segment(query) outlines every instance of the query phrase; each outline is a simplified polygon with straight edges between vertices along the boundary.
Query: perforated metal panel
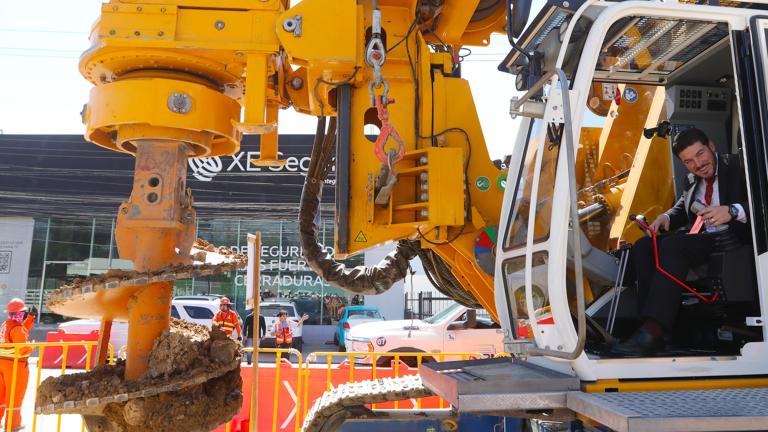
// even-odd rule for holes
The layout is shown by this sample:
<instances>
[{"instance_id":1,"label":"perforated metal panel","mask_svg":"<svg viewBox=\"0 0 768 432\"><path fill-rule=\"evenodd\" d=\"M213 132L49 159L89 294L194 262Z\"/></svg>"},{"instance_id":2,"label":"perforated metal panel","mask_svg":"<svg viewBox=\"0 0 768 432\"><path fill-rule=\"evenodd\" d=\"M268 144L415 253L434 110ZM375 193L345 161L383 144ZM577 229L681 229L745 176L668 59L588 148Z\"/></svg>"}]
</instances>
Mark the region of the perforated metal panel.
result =
<instances>
[{"instance_id":1,"label":"perforated metal panel","mask_svg":"<svg viewBox=\"0 0 768 432\"><path fill-rule=\"evenodd\" d=\"M636 20L612 43L600 54L596 70L610 73L621 72L667 75L673 72L727 36L727 25L700 21L662 19L658 18L645 17Z\"/></svg>"},{"instance_id":2,"label":"perforated metal panel","mask_svg":"<svg viewBox=\"0 0 768 432\"><path fill-rule=\"evenodd\" d=\"M768 429L768 388L756 388L752 389L740 389L692 391L642 392L614 393L591 393L572 392L568 394L568 408L619 431L708 431L763 430Z\"/></svg>"}]
</instances>

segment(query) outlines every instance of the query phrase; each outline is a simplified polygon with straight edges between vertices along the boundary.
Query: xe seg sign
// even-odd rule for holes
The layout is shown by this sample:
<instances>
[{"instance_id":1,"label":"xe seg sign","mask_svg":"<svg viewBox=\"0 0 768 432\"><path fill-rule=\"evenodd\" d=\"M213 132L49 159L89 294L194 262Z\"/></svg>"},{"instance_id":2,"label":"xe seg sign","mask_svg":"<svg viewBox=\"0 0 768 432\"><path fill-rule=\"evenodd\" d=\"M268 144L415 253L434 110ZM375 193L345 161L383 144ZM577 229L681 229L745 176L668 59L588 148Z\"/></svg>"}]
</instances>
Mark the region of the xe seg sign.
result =
<instances>
[{"instance_id":1,"label":"xe seg sign","mask_svg":"<svg viewBox=\"0 0 768 432\"><path fill-rule=\"evenodd\" d=\"M278 152L279 158L285 160L285 165L276 167L260 167L248 162L259 158L260 151L241 151L231 156L223 157L194 158L189 160L190 174L200 181L210 181L217 175L222 172L260 172L264 171L275 172L286 172L293 173L300 172L305 174L308 170L311 157L307 156L300 157L292 156L285 157L284 152Z\"/></svg>"}]
</instances>

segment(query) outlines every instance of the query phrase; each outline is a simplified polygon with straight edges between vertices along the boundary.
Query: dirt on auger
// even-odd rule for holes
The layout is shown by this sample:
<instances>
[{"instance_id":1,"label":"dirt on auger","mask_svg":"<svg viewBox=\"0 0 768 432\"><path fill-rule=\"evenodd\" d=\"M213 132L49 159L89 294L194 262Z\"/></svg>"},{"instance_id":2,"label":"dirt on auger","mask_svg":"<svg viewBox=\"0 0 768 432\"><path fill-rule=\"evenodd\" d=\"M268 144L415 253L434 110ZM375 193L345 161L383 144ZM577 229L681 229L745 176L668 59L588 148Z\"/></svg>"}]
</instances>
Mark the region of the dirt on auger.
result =
<instances>
[{"instance_id":1,"label":"dirt on auger","mask_svg":"<svg viewBox=\"0 0 768 432\"><path fill-rule=\"evenodd\" d=\"M120 360L115 366L99 366L88 372L49 378L42 382L37 395L36 410L39 414L72 413L83 414L89 431L148 431L158 432L185 431L209 431L231 419L241 409L242 401L240 367L241 352L239 344L218 330L210 330L205 326L173 319L171 325L155 342L146 372L138 381L124 381L125 364Z\"/></svg>"}]
</instances>

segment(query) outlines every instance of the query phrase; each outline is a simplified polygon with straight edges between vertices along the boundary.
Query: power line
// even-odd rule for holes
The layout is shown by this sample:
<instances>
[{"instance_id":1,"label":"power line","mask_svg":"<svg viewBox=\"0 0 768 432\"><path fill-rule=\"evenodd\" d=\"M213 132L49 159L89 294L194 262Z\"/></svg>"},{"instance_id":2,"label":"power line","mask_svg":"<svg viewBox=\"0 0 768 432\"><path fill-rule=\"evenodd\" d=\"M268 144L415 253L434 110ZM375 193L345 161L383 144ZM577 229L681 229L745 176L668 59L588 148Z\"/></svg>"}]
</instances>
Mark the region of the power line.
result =
<instances>
[{"instance_id":1,"label":"power line","mask_svg":"<svg viewBox=\"0 0 768 432\"><path fill-rule=\"evenodd\" d=\"M47 58L70 59L76 59L79 57L75 56L65 56L43 55L32 55L18 54L4 53L0 53L0 56L11 57L16 57L39 58Z\"/></svg>"},{"instance_id":2,"label":"power line","mask_svg":"<svg viewBox=\"0 0 768 432\"><path fill-rule=\"evenodd\" d=\"M19 47L4 47L0 46L0 49L5 50L12 50L35 51L58 52L70 52L79 53L83 51L79 50L71 50L59 49L41 48Z\"/></svg>"},{"instance_id":3,"label":"power line","mask_svg":"<svg viewBox=\"0 0 768 432\"><path fill-rule=\"evenodd\" d=\"M88 32L78 31L54 30L31 29L9 28L0 28L0 32L9 32L32 33L43 33L66 34L71 34L88 35Z\"/></svg>"}]
</instances>

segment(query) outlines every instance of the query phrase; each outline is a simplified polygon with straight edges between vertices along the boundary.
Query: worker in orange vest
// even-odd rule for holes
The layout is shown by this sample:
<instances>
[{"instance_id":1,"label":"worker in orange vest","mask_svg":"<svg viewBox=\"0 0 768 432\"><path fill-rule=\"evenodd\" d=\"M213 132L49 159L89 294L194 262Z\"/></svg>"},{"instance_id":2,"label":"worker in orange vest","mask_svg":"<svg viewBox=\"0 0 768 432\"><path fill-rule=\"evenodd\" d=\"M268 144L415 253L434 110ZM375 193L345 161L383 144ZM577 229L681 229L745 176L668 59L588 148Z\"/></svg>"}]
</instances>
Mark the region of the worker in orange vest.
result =
<instances>
[{"instance_id":1,"label":"worker in orange vest","mask_svg":"<svg viewBox=\"0 0 768 432\"><path fill-rule=\"evenodd\" d=\"M304 314L298 323L288 320L288 312L282 309L278 314L278 321L275 322L273 330L269 333L277 338L275 342L277 348L282 348L286 349L292 347L293 339L293 333L295 329L302 326L304 321L310 317L306 314Z\"/></svg>"},{"instance_id":2,"label":"worker in orange vest","mask_svg":"<svg viewBox=\"0 0 768 432\"><path fill-rule=\"evenodd\" d=\"M13 400L11 431L16 431L25 428L21 424L21 407L27 387L29 374L28 365L28 359L34 349L31 345L18 348L4 346L0 345L0 418L6 414L11 415L8 410ZM28 336L36 315L36 310L29 311L24 302L18 298L13 298L8 303L5 311L9 316L0 327L0 344L15 344L28 342ZM16 380L13 395L11 391L14 372L14 357L18 358L16 366ZM2 426L7 426L7 418L3 421Z\"/></svg>"},{"instance_id":3,"label":"worker in orange vest","mask_svg":"<svg viewBox=\"0 0 768 432\"><path fill-rule=\"evenodd\" d=\"M229 336L232 337L235 330L237 330L238 336L237 340L242 342L242 331L237 313L232 309L230 300L226 297L222 297L220 301L220 311L215 316L212 322L212 327L217 327Z\"/></svg>"}]
</instances>

